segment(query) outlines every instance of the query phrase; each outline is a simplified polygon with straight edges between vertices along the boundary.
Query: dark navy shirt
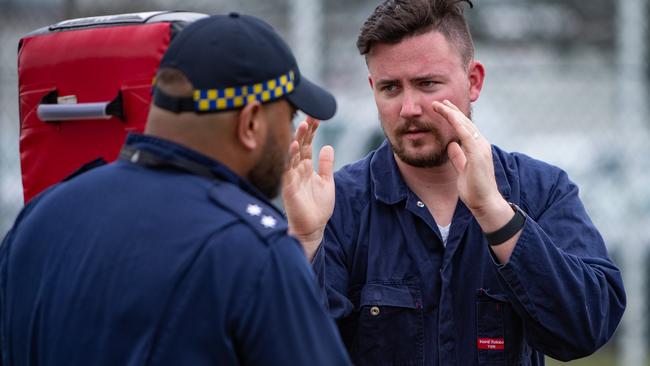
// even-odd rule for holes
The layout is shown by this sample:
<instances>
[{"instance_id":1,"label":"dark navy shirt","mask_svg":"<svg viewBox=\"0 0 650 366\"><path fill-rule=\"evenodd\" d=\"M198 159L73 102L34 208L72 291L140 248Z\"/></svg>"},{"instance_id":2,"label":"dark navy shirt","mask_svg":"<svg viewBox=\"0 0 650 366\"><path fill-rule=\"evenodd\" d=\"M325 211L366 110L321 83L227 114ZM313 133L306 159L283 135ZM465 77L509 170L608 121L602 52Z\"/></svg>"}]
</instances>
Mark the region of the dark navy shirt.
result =
<instances>
[{"instance_id":1,"label":"dark navy shirt","mask_svg":"<svg viewBox=\"0 0 650 366\"><path fill-rule=\"evenodd\" d=\"M334 213L327 227L324 241L313 262L331 313L337 321L340 332L355 364L359 366L404 365L542 365L545 354L563 361L589 355L609 339L620 321L626 300L620 271L609 258L602 238L588 217L578 195L578 189L562 170L520 154L512 154L493 147L493 158L498 188L505 199L518 205L527 215L525 226L508 263L502 266L495 261L480 227L465 205L459 201L454 213L447 244L443 245L438 227L429 211L407 186L400 174L389 146L385 143L362 160L345 167L336 173L336 201Z\"/></svg>"},{"instance_id":2,"label":"dark navy shirt","mask_svg":"<svg viewBox=\"0 0 650 366\"><path fill-rule=\"evenodd\" d=\"M349 361L333 322L323 307L315 278L298 242L287 235L285 220L254 188L219 163L186 148L161 139L140 135L130 135L127 146L159 156L164 161L188 161L204 167L216 176L212 179L164 165L154 168L123 161L97 168L57 185L40 195L24 208L2 244L0 260L0 321L2 365L348 365Z\"/></svg>"}]
</instances>

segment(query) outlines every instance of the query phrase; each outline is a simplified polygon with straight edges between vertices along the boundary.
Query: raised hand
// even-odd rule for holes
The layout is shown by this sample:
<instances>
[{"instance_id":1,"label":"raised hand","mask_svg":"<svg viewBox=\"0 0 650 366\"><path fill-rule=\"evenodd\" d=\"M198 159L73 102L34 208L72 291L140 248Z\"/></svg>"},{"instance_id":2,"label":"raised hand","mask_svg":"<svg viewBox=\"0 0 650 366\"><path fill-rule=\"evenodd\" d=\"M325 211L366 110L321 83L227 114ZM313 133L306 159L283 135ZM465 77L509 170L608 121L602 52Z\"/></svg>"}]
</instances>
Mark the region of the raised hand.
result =
<instances>
[{"instance_id":1,"label":"raised hand","mask_svg":"<svg viewBox=\"0 0 650 366\"><path fill-rule=\"evenodd\" d=\"M471 211L481 226L484 232L492 232L503 226L515 214L498 190L494 172L491 145L479 132L477 128L465 114L446 99L444 102L433 102L433 109L451 124L460 140L460 145L457 141L450 143L447 149L448 156L458 175L457 187L460 198Z\"/></svg>"},{"instance_id":2,"label":"raised hand","mask_svg":"<svg viewBox=\"0 0 650 366\"><path fill-rule=\"evenodd\" d=\"M334 149L330 146L324 146L320 151L318 165L318 172L314 171L312 156L312 142L319 124L317 120L308 117L306 121L301 122L297 128L294 141L290 144L289 163L283 177L282 198L289 225L289 233L297 238L302 244L308 259L311 260L322 240L325 227L333 212L335 193L333 174L334 158Z\"/></svg>"}]
</instances>

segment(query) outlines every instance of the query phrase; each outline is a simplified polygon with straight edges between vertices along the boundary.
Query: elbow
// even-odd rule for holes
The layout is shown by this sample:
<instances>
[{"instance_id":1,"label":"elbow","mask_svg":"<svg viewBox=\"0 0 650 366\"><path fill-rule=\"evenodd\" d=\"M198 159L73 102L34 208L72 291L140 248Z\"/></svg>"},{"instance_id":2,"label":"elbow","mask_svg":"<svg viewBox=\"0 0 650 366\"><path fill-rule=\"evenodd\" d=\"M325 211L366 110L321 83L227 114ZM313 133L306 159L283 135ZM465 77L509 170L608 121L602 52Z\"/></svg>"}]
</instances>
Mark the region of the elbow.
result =
<instances>
[{"instance_id":1,"label":"elbow","mask_svg":"<svg viewBox=\"0 0 650 366\"><path fill-rule=\"evenodd\" d=\"M567 362L589 356L596 352L600 347L606 343L606 341L600 341L596 339L584 339L580 342L575 342L565 347L558 347L545 354L559 361Z\"/></svg>"},{"instance_id":2,"label":"elbow","mask_svg":"<svg viewBox=\"0 0 650 366\"><path fill-rule=\"evenodd\" d=\"M546 355L561 362L567 362L592 355L594 353L607 342L607 339L603 339L602 337L581 336L566 340L560 344L557 340L546 346L542 351Z\"/></svg>"},{"instance_id":3,"label":"elbow","mask_svg":"<svg viewBox=\"0 0 650 366\"><path fill-rule=\"evenodd\" d=\"M593 303L587 303L582 321L574 327L574 337L568 339L573 346L570 352L566 351L562 358L557 358L562 361L586 357L596 352L611 339L619 325L625 310L627 301L626 294L621 280L610 282L609 291L606 292L607 296L603 296L599 306Z\"/></svg>"},{"instance_id":4,"label":"elbow","mask_svg":"<svg viewBox=\"0 0 650 366\"><path fill-rule=\"evenodd\" d=\"M602 309L597 318L588 316L581 321L570 326L566 322L564 327L560 332L556 332L547 339L549 342L540 351L549 356L559 361L566 362L589 356L596 352L610 340L615 332L619 324L625 309L626 303L624 294L622 297L615 297L616 301L611 301L606 309Z\"/></svg>"}]
</instances>

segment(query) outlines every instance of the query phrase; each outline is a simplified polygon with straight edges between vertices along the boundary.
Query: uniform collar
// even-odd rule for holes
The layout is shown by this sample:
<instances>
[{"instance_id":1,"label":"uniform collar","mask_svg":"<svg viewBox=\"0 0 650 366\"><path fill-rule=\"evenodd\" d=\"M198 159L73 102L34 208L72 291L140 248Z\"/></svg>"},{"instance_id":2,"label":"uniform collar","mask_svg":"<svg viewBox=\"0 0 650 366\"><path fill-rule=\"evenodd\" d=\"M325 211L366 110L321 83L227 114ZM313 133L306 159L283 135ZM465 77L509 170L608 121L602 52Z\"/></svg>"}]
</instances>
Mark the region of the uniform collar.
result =
<instances>
[{"instance_id":1,"label":"uniform collar","mask_svg":"<svg viewBox=\"0 0 650 366\"><path fill-rule=\"evenodd\" d=\"M409 189L403 179L395 161L392 149L386 139L371 157L370 168L371 177L374 189L374 195L376 199L387 204L395 204L407 198ZM504 167L493 145L492 151L496 182L499 190L503 197L508 200L510 196L510 187Z\"/></svg>"},{"instance_id":2,"label":"uniform collar","mask_svg":"<svg viewBox=\"0 0 650 366\"><path fill-rule=\"evenodd\" d=\"M141 149L155 154L160 158L169 160L184 159L201 165L207 168L214 174L217 179L233 184L266 203L270 204L267 197L260 192L257 188L231 170L223 164L203 154L177 143L154 136L134 133L130 133L127 138L125 145L137 149Z\"/></svg>"},{"instance_id":3,"label":"uniform collar","mask_svg":"<svg viewBox=\"0 0 650 366\"><path fill-rule=\"evenodd\" d=\"M385 139L380 147L376 150L371 159L370 166L370 171L374 189L374 194L376 199L387 204L394 204L407 198L409 189L403 179L395 161L392 149Z\"/></svg>"}]
</instances>

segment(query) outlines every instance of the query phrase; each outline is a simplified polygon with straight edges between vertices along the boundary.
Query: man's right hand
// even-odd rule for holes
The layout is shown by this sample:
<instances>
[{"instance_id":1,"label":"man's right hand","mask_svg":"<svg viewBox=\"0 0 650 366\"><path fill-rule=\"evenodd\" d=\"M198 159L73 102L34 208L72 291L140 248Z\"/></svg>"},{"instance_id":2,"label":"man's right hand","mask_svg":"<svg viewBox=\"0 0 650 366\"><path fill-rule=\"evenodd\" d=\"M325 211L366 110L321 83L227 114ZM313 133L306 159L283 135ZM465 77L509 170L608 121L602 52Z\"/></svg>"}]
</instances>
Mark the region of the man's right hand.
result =
<instances>
[{"instance_id":1,"label":"man's right hand","mask_svg":"<svg viewBox=\"0 0 650 366\"><path fill-rule=\"evenodd\" d=\"M301 122L297 128L294 141L290 144L289 162L283 178L282 196L289 226L289 233L297 238L302 244L307 258L311 261L323 239L325 227L332 214L334 206L335 192L333 173L334 159L334 149L330 146L324 146L320 151L318 165L318 173L314 170L312 158L312 141L320 122L309 117L306 121Z\"/></svg>"}]
</instances>

